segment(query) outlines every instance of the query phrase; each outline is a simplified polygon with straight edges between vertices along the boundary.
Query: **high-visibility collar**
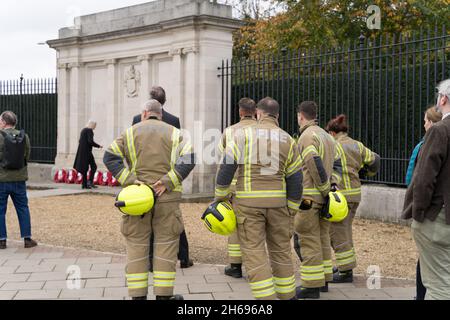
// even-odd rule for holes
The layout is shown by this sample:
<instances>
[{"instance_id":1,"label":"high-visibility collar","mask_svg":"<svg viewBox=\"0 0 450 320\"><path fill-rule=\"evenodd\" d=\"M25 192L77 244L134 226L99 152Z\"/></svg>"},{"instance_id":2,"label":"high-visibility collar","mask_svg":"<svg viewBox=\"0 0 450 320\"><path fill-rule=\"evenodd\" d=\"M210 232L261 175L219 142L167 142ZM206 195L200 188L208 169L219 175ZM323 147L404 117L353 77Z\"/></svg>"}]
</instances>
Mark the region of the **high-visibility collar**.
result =
<instances>
[{"instance_id":1,"label":"high-visibility collar","mask_svg":"<svg viewBox=\"0 0 450 320\"><path fill-rule=\"evenodd\" d=\"M336 141L339 141L343 139L348 137L348 134L344 132L339 132L341 133L337 133L335 137L334 137Z\"/></svg>"},{"instance_id":2,"label":"high-visibility collar","mask_svg":"<svg viewBox=\"0 0 450 320\"><path fill-rule=\"evenodd\" d=\"M259 119L259 123L263 124L267 123L274 124L279 127L279 123L278 119L272 116L268 115L262 115L260 121Z\"/></svg>"},{"instance_id":3,"label":"high-visibility collar","mask_svg":"<svg viewBox=\"0 0 450 320\"><path fill-rule=\"evenodd\" d=\"M309 127L318 126L318 121L316 120L312 120L308 122L307 123L307 124L301 128L301 129L300 133L303 134Z\"/></svg>"},{"instance_id":4,"label":"high-visibility collar","mask_svg":"<svg viewBox=\"0 0 450 320\"><path fill-rule=\"evenodd\" d=\"M256 119L250 116L244 116L246 117L242 117L240 121L240 123L243 123L247 122L256 123Z\"/></svg>"}]
</instances>

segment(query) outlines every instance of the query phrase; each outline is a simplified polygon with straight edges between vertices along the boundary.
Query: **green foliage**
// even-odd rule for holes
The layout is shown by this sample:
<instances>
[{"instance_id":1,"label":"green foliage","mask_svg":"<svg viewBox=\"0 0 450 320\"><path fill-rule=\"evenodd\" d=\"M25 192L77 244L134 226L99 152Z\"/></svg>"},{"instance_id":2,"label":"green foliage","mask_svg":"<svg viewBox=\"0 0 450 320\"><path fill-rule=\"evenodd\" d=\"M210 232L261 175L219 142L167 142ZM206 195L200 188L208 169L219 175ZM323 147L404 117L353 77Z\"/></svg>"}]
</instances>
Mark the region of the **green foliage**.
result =
<instances>
[{"instance_id":1,"label":"green foliage","mask_svg":"<svg viewBox=\"0 0 450 320\"><path fill-rule=\"evenodd\" d=\"M235 57L248 57L263 52L275 52L282 48L298 49L323 46L334 47L342 45L358 39L361 34L370 39L375 39L379 36L405 34L409 34L420 29L434 29L436 25L443 26L450 31L450 0L395 0L391 1L383 0L364 1L360 0L272 0L273 4L285 8L282 12L268 18L264 17L255 19L247 16L244 20L248 23L235 34ZM366 22L371 13L366 11L370 5L377 5L381 10L381 30L369 30Z\"/></svg>"}]
</instances>

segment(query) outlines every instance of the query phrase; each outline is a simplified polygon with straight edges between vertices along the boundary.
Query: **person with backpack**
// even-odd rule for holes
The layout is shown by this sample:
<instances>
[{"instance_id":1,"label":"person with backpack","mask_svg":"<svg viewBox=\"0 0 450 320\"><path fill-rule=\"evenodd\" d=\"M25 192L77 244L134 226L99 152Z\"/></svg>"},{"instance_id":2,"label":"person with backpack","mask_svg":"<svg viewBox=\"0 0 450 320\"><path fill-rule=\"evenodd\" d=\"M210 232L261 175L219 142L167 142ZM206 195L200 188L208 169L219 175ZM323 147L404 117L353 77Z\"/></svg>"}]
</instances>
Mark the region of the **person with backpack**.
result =
<instances>
[{"instance_id":1,"label":"person with backpack","mask_svg":"<svg viewBox=\"0 0 450 320\"><path fill-rule=\"evenodd\" d=\"M22 129L21 131L15 129L17 122L17 117L12 111L6 111L0 117L0 249L6 249L7 245L6 215L8 202L8 198L11 197L17 212L21 232L21 236L24 240L24 248L32 248L37 246L37 242L31 238L31 222L28 201L26 183L28 179L28 172L27 167L31 150L29 138Z\"/></svg>"}]
</instances>

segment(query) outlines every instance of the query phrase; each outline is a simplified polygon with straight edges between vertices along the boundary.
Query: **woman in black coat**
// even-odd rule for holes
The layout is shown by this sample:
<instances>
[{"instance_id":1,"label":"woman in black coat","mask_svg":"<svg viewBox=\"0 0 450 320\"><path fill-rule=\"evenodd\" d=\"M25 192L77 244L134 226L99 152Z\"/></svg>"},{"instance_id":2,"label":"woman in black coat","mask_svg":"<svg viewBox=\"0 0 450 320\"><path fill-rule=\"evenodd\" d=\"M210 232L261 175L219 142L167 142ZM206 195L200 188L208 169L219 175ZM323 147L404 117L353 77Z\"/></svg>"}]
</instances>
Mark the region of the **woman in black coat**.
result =
<instances>
[{"instance_id":1,"label":"woman in black coat","mask_svg":"<svg viewBox=\"0 0 450 320\"><path fill-rule=\"evenodd\" d=\"M97 170L97 166L93 155L92 150L94 147L99 149L103 148L103 147L94 142L94 131L97 124L93 121L89 121L88 125L81 132L78 149L74 165L74 169L83 175L82 189L91 189L96 187L93 184L94 176ZM87 181L87 174L89 170L89 166L91 169L90 182Z\"/></svg>"}]
</instances>

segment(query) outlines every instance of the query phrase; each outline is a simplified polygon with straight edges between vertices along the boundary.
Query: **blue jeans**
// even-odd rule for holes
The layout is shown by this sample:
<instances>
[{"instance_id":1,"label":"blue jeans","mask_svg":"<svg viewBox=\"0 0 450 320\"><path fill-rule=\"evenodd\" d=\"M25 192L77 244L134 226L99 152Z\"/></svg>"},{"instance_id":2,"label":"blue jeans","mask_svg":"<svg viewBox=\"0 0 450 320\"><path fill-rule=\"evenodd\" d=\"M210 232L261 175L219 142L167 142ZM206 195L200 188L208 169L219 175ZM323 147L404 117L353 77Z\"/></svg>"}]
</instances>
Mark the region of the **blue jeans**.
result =
<instances>
[{"instance_id":1,"label":"blue jeans","mask_svg":"<svg viewBox=\"0 0 450 320\"><path fill-rule=\"evenodd\" d=\"M26 184L25 182L5 183L0 183L0 240L7 240L6 219L6 214L9 195L13 202L17 212L20 228L22 238L31 238L31 225L30 214L27 195Z\"/></svg>"}]
</instances>

